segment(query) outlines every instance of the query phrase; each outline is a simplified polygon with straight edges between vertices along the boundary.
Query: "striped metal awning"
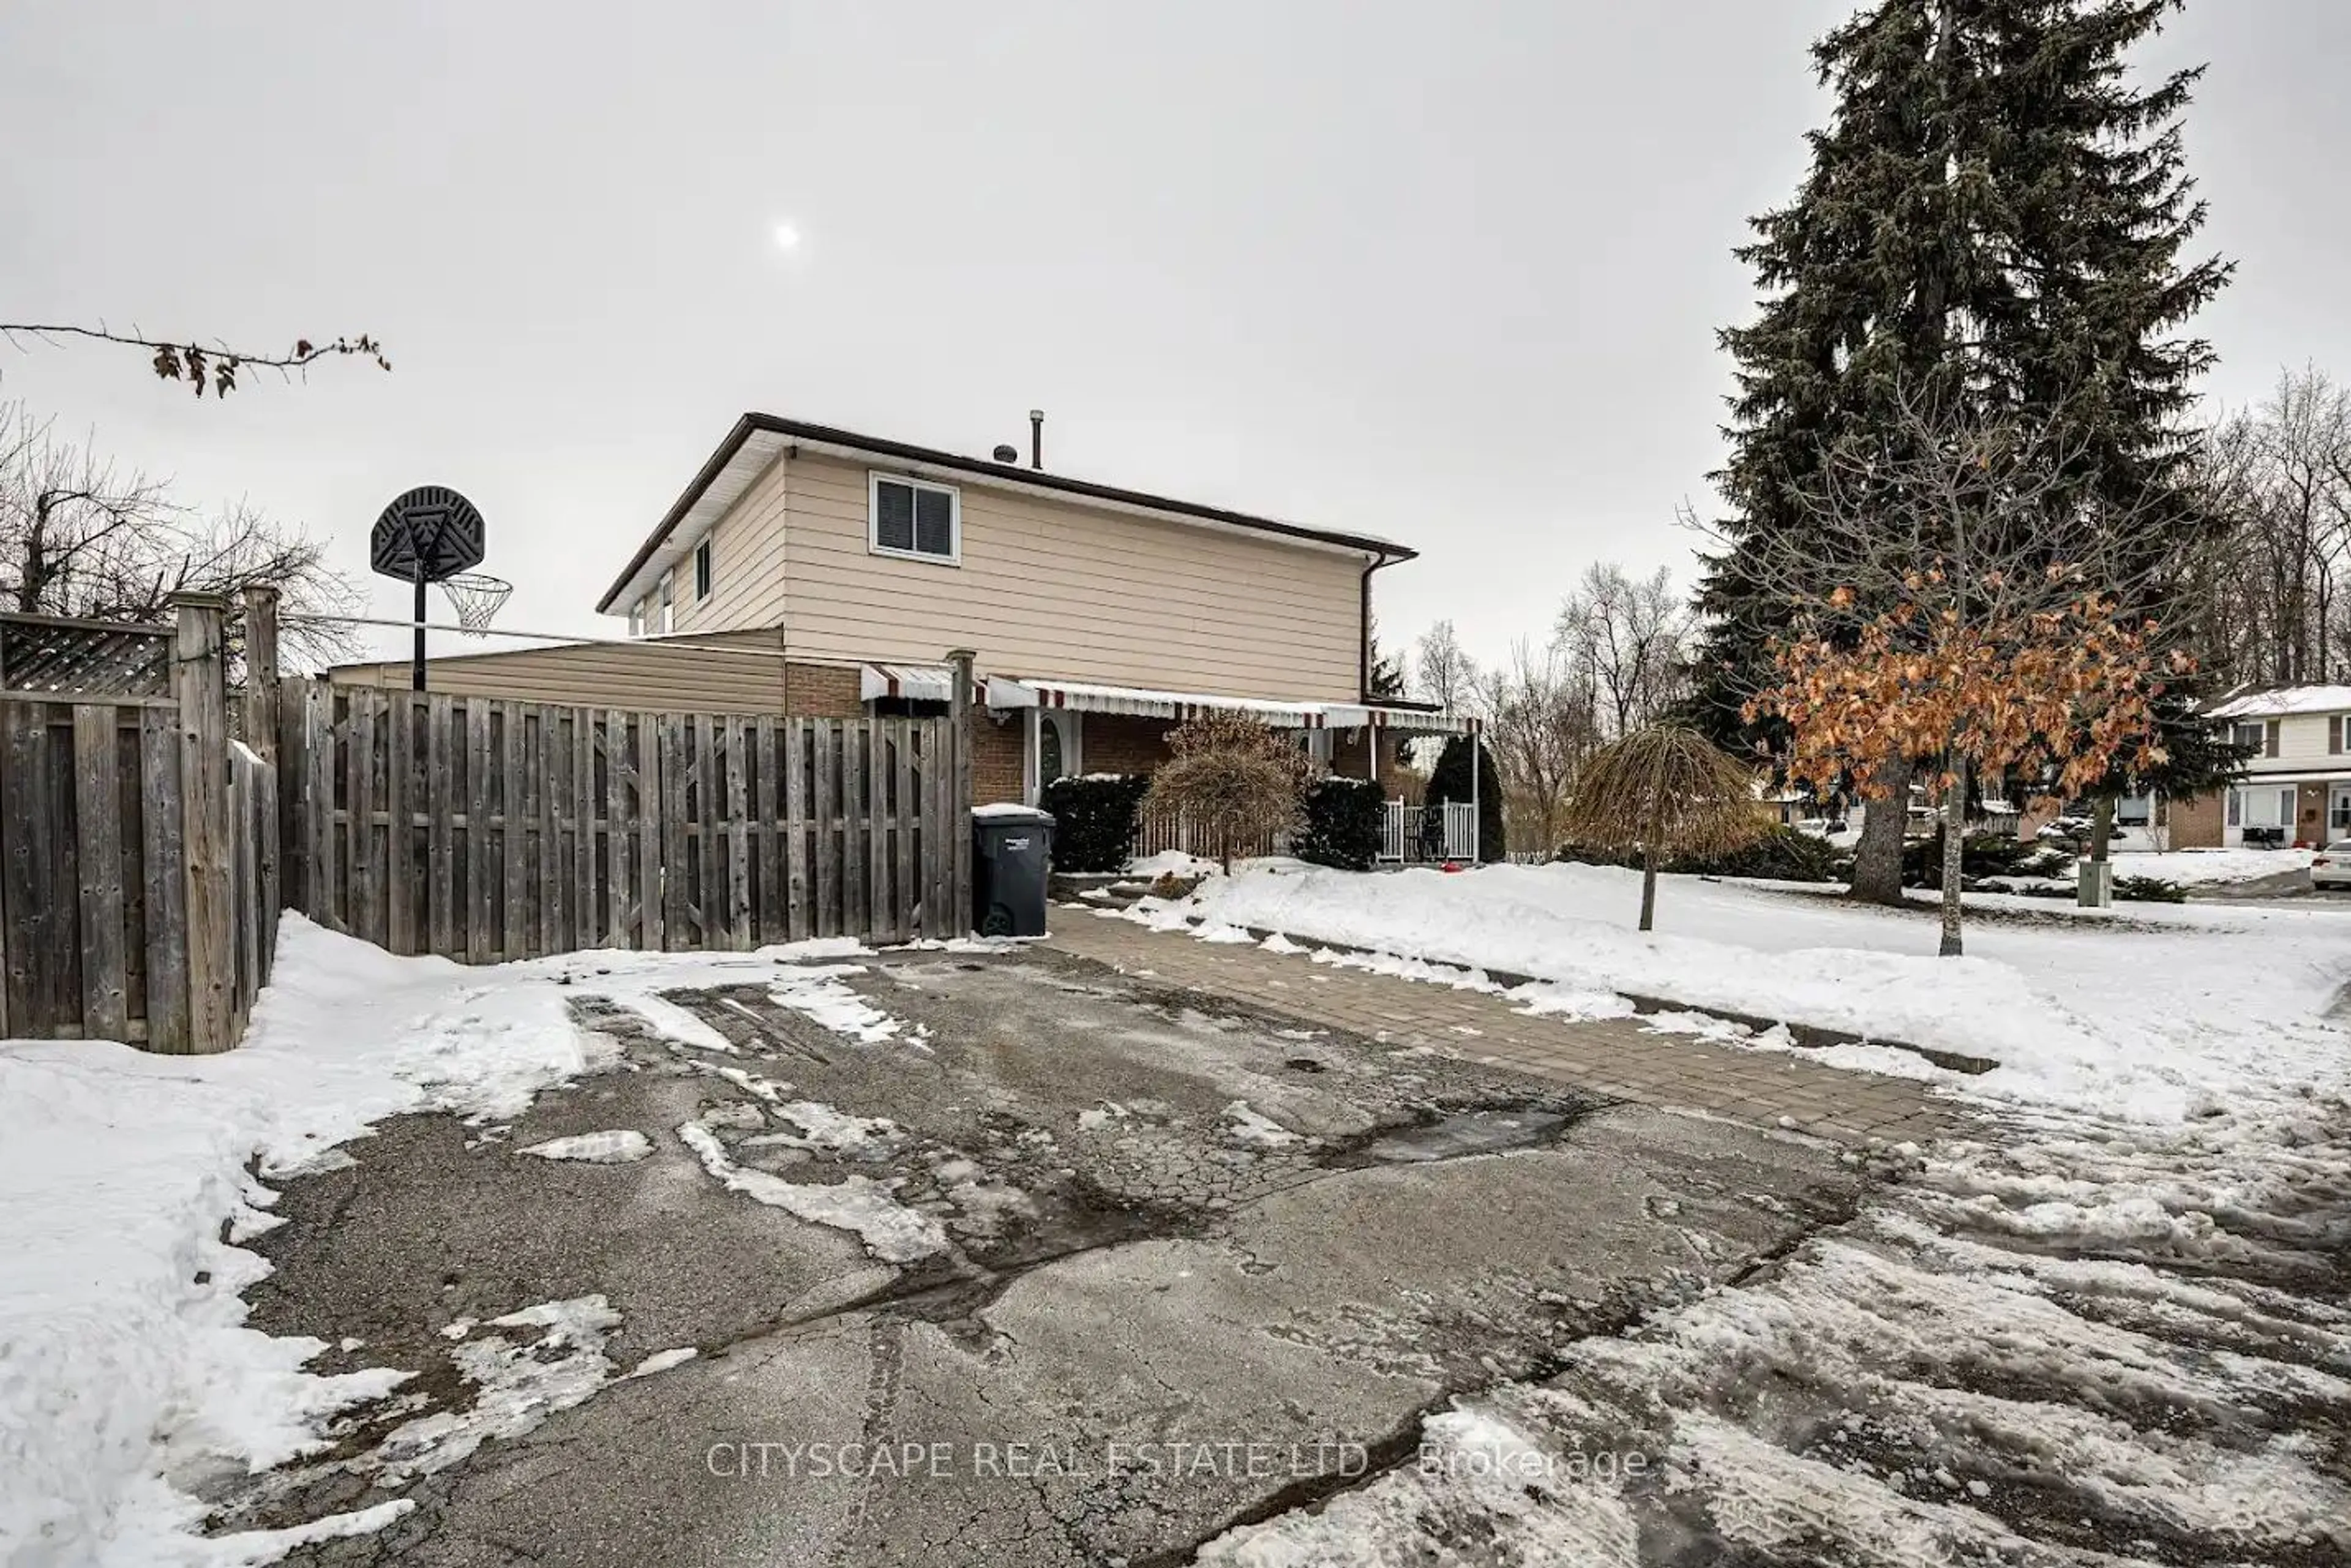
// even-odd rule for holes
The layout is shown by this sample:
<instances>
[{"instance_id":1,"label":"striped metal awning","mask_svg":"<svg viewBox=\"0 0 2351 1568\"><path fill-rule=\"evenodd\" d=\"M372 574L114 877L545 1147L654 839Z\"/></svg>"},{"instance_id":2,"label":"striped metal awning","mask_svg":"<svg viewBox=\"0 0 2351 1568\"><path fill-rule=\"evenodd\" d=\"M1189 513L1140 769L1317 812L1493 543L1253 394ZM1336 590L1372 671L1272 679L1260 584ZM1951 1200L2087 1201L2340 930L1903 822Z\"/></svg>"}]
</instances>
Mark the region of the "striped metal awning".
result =
<instances>
[{"instance_id":1,"label":"striped metal awning","mask_svg":"<svg viewBox=\"0 0 2351 1568\"><path fill-rule=\"evenodd\" d=\"M1277 729L1345 729L1367 727L1418 734L1474 734L1478 721L1466 716L1409 708L1303 700L1270 699L1114 686L1096 684L998 675L991 678L987 701L995 709L1035 707L1186 720L1212 711L1247 714Z\"/></svg>"},{"instance_id":2,"label":"striped metal awning","mask_svg":"<svg viewBox=\"0 0 2351 1568\"><path fill-rule=\"evenodd\" d=\"M953 671L948 665L866 664L860 671L860 700L869 702L889 698L946 703L953 699Z\"/></svg>"}]
</instances>

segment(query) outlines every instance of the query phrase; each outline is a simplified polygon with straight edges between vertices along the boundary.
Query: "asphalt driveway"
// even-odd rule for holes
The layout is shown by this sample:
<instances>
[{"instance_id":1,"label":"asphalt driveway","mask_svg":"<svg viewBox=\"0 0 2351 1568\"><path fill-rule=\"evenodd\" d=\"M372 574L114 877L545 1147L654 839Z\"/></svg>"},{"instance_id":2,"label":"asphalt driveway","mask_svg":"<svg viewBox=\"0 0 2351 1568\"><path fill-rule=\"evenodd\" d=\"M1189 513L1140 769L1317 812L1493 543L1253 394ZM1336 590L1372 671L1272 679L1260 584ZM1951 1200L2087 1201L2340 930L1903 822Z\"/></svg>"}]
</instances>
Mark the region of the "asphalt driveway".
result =
<instances>
[{"instance_id":1,"label":"asphalt driveway","mask_svg":"<svg viewBox=\"0 0 2351 1568\"><path fill-rule=\"evenodd\" d=\"M216 1483L224 1526L283 1526L387 1501L413 1505L381 1531L303 1546L290 1561L323 1564L1178 1563L1228 1528L1355 1488L1415 1457L1422 1417L1461 1394L1544 1373L1562 1348L1744 1272L1852 1210L1864 1176L1824 1144L1667 1113L1030 950L886 955L840 978L897 1029L884 1038L762 985L673 996L698 1026L587 999L580 1012L617 1044L610 1069L547 1097L509 1128L410 1116L350 1146L350 1166L291 1183L277 1207L287 1222L256 1242L277 1270L249 1293L255 1327L324 1340L319 1370L413 1375L343 1421L333 1449L266 1478Z\"/></svg>"}]
</instances>

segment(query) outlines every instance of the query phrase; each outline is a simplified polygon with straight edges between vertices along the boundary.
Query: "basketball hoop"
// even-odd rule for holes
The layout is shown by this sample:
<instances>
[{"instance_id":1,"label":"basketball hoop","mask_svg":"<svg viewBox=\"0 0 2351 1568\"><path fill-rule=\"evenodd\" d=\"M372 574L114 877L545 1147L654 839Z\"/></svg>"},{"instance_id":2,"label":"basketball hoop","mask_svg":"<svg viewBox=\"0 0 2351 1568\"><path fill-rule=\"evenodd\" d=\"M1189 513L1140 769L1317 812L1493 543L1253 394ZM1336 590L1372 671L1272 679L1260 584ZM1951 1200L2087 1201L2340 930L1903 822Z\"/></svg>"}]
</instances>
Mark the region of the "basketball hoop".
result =
<instances>
[{"instance_id":1,"label":"basketball hoop","mask_svg":"<svg viewBox=\"0 0 2351 1568\"><path fill-rule=\"evenodd\" d=\"M440 586L449 600L466 634L477 637L486 635L495 616L513 591L513 585L505 580L485 573L458 573L440 580Z\"/></svg>"}]
</instances>

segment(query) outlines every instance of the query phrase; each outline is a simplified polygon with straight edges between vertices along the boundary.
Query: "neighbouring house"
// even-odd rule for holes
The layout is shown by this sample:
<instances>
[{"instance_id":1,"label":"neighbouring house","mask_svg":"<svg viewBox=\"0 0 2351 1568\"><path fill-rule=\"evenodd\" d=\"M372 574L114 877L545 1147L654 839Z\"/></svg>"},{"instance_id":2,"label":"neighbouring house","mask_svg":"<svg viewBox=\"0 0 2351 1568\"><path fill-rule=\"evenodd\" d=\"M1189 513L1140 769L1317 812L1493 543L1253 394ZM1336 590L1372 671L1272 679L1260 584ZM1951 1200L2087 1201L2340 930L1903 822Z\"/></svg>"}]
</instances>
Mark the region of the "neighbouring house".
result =
<instances>
[{"instance_id":1,"label":"neighbouring house","mask_svg":"<svg viewBox=\"0 0 2351 1568\"><path fill-rule=\"evenodd\" d=\"M1259 715L1343 775L1381 778L1400 793L1406 738L1471 730L1469 719L1369 694L1372 577L1416 552L1364 533L1305 525L1076 479L1020 462L1011 447L982 459L768 414L742 417L616 575L595 609L624 624L628 640L432 659L434 690L597 705L842 716L943 713L950 697L950 650L975 653L973 755L977 799L1034 802L1044 785L1067 773L1148 771L1166 756L1165 734L1188 716L1218 707ZM338 668L333 680L405 685L405 664Z\"/></svg>"},{"instance_id":2,"label":"neighbouring house","mask_svg":"<svg viewBox=\"0 0 2351 1568\"><path fill-rule=\"evenodd\" d=\"M2166 801L2172 848L2325 842L2351 835L2351 685L2295 685L2235 695L2208 710L2237 743L2254 751L2240 783L2201 797Z\"/></svg>"}]
</instances>

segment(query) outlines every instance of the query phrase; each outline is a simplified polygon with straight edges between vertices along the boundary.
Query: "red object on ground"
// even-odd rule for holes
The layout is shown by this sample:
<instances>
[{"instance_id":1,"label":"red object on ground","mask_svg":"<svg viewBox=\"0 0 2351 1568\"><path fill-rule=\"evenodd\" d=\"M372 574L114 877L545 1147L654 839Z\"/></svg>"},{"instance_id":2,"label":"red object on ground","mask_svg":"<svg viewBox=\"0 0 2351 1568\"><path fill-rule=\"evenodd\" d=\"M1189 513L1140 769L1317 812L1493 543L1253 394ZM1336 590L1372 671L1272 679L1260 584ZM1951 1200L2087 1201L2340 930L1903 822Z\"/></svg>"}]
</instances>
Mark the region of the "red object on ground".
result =
<instances>
[{"instance_id":1,"label":"red object on ground","mask_svg":"<svg viewBox=\"0 0 2351 1568\"><path fill-rule=\"evenodd\" d=\"M1456 862L1449 860L1441 866L1442 873L1452 873L1460 872L1463 868Z\"/></svg>"}]
</instances>

